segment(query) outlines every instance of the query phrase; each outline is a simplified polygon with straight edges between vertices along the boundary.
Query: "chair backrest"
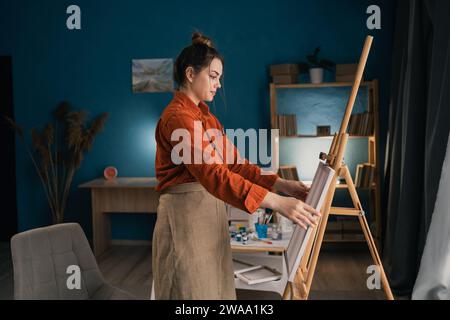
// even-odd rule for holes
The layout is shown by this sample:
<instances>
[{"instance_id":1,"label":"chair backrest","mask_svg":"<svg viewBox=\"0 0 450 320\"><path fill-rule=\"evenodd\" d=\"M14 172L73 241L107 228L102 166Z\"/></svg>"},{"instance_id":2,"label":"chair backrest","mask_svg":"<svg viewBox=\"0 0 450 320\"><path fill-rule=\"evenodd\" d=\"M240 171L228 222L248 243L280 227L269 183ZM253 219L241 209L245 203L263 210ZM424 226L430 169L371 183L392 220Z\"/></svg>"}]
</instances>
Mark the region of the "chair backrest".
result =
<instances>
[{"instance_id":1,"label":"chair backrest","mask_svg":"<svg viewBox=\"0 0 450 320\"><path fill-rule=\"evenodd\" d=\"M17 234L11 238L11 247L14 271L14 299L88 299L103 285L104 280L99 270L94 256L81 226L75 223L65 223L31 230ZM66 283L74 283L68 278L75 274L68 266L78 266L80 271L80 288L70 289Z\"/></svg>"},{"instance_id":2,"label":"chair backrest","mask_svg":"<svg viewBox=\"0 0 450 320\"><path fill-rule=\"evenodd\" d=\"M285 254L286 265L289 276L288 280L292 282L293 281L313 229L310 227L306 230L295 224L294 230ZM330 185L332 183L335 172L333 169L323 162L319 162L311 187L305 202L317 210L320 210L323 204Z\"/></svg>"}]
</instances>

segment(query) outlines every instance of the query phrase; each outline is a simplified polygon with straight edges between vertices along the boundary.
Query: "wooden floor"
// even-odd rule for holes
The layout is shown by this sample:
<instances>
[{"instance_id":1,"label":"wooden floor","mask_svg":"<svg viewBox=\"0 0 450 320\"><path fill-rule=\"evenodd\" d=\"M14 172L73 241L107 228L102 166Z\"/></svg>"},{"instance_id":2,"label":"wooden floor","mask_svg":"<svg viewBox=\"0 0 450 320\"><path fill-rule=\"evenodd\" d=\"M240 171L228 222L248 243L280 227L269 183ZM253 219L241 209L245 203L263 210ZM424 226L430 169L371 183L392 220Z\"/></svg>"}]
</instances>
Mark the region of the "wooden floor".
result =
<instances>
[{"instance_id":1,"label":"wooden floor","mask_svg":"<svg viewBox=\"0 0 450 320\"><path fill-rule=\"evenodd\" d=\"M373 264L365 244L340 244L323 248L318 263L310 297L310 299L385 299L384 293L380 290L368 290L366 286L367 275L366 270L369 265ZM111 248L98 259L99 266L106 280L113 285L123 289L142 299L149 299L152 281L151 262L151 248L143 246L116 246ZM0 243L0 300L13 299L13 271L9 243ZM273 294L243 290L237 290L238 299L275 299L280 298Z\"/></svg>"}]
</instances>

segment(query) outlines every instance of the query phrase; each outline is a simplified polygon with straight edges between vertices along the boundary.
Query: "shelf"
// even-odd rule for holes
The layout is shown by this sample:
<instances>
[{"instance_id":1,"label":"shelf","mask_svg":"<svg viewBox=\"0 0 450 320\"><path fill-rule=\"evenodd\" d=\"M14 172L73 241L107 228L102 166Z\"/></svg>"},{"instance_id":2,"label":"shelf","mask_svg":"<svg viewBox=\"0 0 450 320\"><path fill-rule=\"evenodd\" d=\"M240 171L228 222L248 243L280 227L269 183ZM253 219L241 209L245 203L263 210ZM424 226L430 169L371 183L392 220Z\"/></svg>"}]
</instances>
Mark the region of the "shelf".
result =
<instances>
[{"instance_id":1,"label":"shelf","mask_svg":"<svg viewBox=\"0 0 450 320\"><path fill-rule=\"evenodd\" d=\"M333 135L322 136L312 135L295 135L291 136L278 136L281 138L332 138L335 136ZM349 135L349 138L374 138L374 136L372 135L367 136L361 135Z\"/></svg>"},{"instance_id":2,"label":"shelf","mask_svg":"<svg viewBox=\"0 0 450 320\"><path fill-rule=\"evenodd\" d=\"M345 86L351 87L353 86L353 82L329 82L327 83L323 83L317 84L309 83L287 84L276 84L270 83L277 89L281 89L300 88L313 88L334 87L347 87ZM365 82L361 82L360 86L367 86L373 83L371 82L373 81L363 81Z\"/></svg>"},{"instance_id":3,"label":"shelf","mask_svg":"<svg viewBox=\"0 0 450 320\"><path fill-rule=\"evenodd\" d=\"M367 139L361 142L367 142L367 161L375 166L375 171L374 182L371 186L363 187L356 187L357 192L367 193L369 198L371 214L370 216L373 221L368 222L376 224L375 230L371 230L377 240L381 238L382 230L382 219L380 197L380 173L378 160L379 154L378 144L379 134L379 102L378 79L362 81L359 85L368 91L367 103L369 112L373 113L373 131L371 135L348 135L349 139L355 141L354 139ZM280 84L270 83L269 92L270 90L270 110L271 128L277 127L277 96L280 92L276 89L328 88L336 87L353 88L354 82L327 82L318 84L307 83L285 84ZM330 242L357 242L364 241L364 235L352 235L342 234L343 228L337 234L333 232L325 237L325 241ZM311 144L315 141L320 142L322 137L322 142L331 140L336 135L319 136L315 134L299 134L294 130L296 134L291 136L280 136L287 144L288 138L293 139L299 138L310 139ZM345 183L337 184L336 189L344 190L349 187ZM296 141L307 141L305 140L293 140Z\"/></svg>"}]
</instances>

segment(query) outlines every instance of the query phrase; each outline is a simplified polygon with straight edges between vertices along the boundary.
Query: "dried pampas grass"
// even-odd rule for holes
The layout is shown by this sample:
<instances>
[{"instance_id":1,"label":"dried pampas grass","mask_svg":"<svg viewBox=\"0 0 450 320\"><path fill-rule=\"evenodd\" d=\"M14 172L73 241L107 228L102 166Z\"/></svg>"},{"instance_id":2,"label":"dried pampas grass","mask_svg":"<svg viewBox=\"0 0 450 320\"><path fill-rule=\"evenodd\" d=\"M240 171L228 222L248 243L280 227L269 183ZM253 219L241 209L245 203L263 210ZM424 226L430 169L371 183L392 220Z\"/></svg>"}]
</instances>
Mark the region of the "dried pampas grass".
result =
<instances>
[{"instance_id":1,"label":"dried pampas grass","mask_svg":"<svg viewBox=\"0 0 450 320\"><path fill-rule=\"evenodd\" d=\"M31 139L31 147L27 144L24 134L24 129L9 117L4 117L7 123L21 139L24 143L28 154L42 183L52 213L53 223L60 223L64 222L64 213L71 185L75 171L80 167L84 157L84 153L91 150L94 142L95 136L103 130L109 114L103 113L92 121L89 127L87 127L88 112L84 110L76 111L71 111L71 105L67 102L61 102L52 113L54 120L54 124L49 123L45 125L41 133L35 128L30 129Z\"/></svg>"}]
</instances>

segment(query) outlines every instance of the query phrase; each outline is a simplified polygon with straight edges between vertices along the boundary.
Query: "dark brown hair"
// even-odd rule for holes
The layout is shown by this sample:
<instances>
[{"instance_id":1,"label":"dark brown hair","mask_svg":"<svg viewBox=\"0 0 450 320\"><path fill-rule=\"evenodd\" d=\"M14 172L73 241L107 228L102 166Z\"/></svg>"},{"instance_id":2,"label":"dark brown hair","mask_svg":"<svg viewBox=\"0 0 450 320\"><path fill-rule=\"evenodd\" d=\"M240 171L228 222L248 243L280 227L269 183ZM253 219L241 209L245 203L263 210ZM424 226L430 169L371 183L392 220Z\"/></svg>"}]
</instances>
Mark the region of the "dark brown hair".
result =
<instances>
[{"instance_id":1,"label":"dark brown hair","mask_svg":"<svg viewBox=\"0 0 450 320\"><path fill-rule=\"evenodd\" d=\"M224 58L215 48L211 39L198 32L194 32L192 36L192 44L184 48L178 56L174 65L174 74L173 72L174 81L177 83L178 87L182 87L186 81L186 70L188 67L192 67L195 73L199 73L205 68L209 66L214 58L218 58L224 65Z\"/></svg>"}]
</instances>

